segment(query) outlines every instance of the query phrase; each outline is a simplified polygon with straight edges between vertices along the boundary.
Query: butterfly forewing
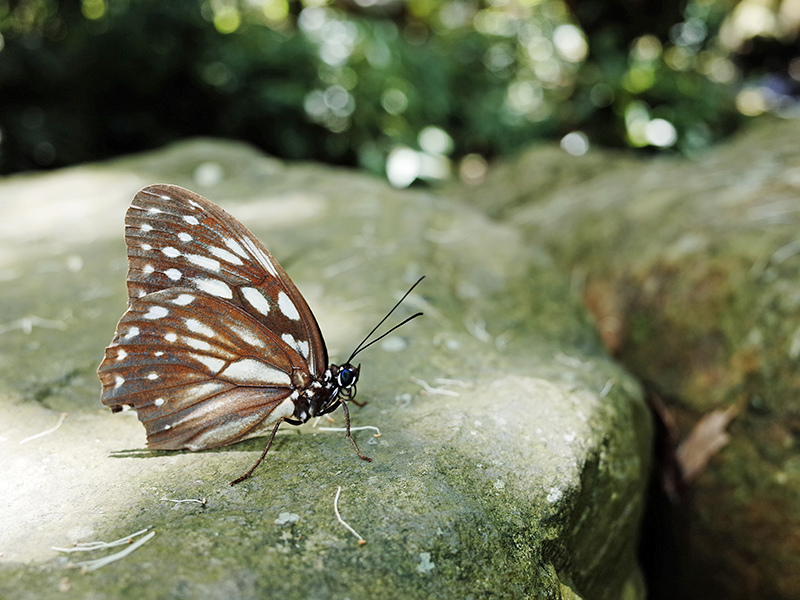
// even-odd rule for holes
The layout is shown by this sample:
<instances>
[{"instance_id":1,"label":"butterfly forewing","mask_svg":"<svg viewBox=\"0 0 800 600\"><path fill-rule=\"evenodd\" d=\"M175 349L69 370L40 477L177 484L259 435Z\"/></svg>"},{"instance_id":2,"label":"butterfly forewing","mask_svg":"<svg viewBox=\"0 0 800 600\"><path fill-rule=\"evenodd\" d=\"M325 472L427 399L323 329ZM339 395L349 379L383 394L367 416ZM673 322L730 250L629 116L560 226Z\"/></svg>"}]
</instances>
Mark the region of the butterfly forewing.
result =
<instances>
[{"instance_id":1,"label":"butterfly forewing","mask_svg":"<svg viewBox=\"0 0 800 600\"><path fill-rule=\"evenodd\" d=\"M126 215L126 239L129 261L128 284L129 306L141 297L156 291L178 287L197 290L218 298L242 309L271 331L281 332L284 340L301 354L312 376L324 372L328 360L326 348L315 319L303 297L278 263L256 238L232 216L201 196L177 186L167 185L152 185L137 193Z\"/></svg>"},{"instance_id":2,"label":"butterfly forewing","mask_svg":"<svg viewBox=\"0 0 800 600\"><path fill-rule=\"evenodd\" d=\"M241 309L208 294L194 290L176 288L152 293L136 300L122 318L98 372L103 385L102 402L113 408L134 407L147 430L149 446L157 448L184 448L199 449L228 444L258 433L291 414L294 406L289 398L293 390L308 383L310 377L298 352Z\"/></svg>"}]
</instances>

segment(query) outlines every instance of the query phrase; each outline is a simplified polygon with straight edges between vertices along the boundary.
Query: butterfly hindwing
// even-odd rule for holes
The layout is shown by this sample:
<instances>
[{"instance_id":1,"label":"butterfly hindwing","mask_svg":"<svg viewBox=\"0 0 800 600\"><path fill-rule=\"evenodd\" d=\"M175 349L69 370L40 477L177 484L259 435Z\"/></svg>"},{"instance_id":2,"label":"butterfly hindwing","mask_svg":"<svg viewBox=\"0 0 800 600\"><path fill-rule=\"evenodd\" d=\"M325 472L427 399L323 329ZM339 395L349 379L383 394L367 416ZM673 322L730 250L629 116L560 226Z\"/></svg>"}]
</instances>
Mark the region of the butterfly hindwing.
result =
<instances>
[{"instance_id":1,"label":"butterfly hindwing","mask_svg":"<svg viewBox=\"0 0 800 600\"><path fill-rule=\"evenodd\" d=\"M115 336L98 371L103 385L101 401L113 409L134 408L146 428L149 447L202 449L227 444L261 433L282 418L291 416L293 405L290 396L295 389L306 386L311 377L300 353L281 334L268 329L244 310L210 294L187 288L172 288L151 293L134 300L119 322Z\"/></svg>"},{"instance_id":2,"label":"butterfly hindwing","mask_svg":"<svg viewBox=\"0 0 800 600\"><path fill-rule=\"evenodd\" d=\"M129 306L143 296L161 290L177 287L195 290L208 294L242 309L269 330L285 335L302 355L312 375L319 375L327 366L327 351L317 323L305 300L280 265L256 238L239 221L203 197L181 187L170 185L151 185L137 193L126 215L126 239L129 261L128 284Z\"/></svg>"}]
</instances>

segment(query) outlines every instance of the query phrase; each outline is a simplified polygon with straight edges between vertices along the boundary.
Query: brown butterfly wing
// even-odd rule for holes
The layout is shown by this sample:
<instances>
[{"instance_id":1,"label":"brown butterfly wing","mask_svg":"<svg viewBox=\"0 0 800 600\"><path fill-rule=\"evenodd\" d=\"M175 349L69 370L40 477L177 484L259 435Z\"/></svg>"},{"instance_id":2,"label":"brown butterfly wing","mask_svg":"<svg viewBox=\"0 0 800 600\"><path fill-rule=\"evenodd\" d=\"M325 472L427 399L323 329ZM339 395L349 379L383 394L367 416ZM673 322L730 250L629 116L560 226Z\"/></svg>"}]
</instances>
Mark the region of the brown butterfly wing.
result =
<instances>
[{"instance_id":1,"label":"brown butterfly wing","mask_svg":"<svg viewBox=\"0 0 800 600\"><path fill-rule=\"evenodd\" d=\"M126 239L129 263L128 282L129 305L138 298L158 290L181 287L203 291L241 308L271 331L280 332L300 352L311 375L316 376L324 372L328 365L327 351L317 322L305 300L281 266L247 228L232 216L202 196L178 186L158 184L146 187L136 194L126 215Z\"/></svg>"},{"instance_id":2,"label":"brown butterfly wing","mask_svg":"<svg viewBox=\"0 0 800 600\"><path fill-rule=\"evenodd\" d=\"M303 297L274 258L247 229L225 211L195 193L172 185L153 185L138 192L127 213L125 223L129 265L128 280L129 306L98 370L103 386L101 401L116 410L133 407L147 429L149 447L168 449L187 448L196 450L229 444L264 432L280 420L291 417L296 395L327 367L327 352L319 328Z\"/></svg>"},{"instance_id":3,"label":"brown butterfly wing","mask_svg":"<svg viewBox=\"0 0 800 600\"><path fill-rule=\"evenodd\" d=\"M103 386L101 401L113 409L134 408L146 428L150 447L165 449L188 448L195 450L229 444L259 434L273 426L280 419L290 417L294 409L291 395L300 382L292 364L301 360L296 351L242 310L207 294L187 289L170 289L149 294L135 301L120 321L115 335L98 372Z\"/></svg>"}]
</instances>

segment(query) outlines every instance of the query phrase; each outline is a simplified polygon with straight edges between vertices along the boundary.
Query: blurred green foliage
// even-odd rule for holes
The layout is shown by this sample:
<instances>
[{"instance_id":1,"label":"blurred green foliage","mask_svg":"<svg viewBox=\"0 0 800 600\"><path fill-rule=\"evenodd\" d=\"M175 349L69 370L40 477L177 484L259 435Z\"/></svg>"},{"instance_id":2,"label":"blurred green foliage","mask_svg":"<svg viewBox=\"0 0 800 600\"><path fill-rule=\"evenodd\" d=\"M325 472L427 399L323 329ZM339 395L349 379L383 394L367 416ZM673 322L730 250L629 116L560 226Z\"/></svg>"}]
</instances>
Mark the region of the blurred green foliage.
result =
<instances>
[{"instance_id":1,"label":"blurred green foliage","mask_svg":"<svg viewBox=\"0 0 800 600\"><path fill-rule=\"evenodd\" d=\"M67 165L152 148L186 136L213 135L246 140L277 156L362 166L404 186L418 178L443 179L453 172L479 177L484 162L542 139L561 140L566 150L579 155L591 144L695 153L735 129L745 111L737 102L743 74L735 62L736 48L722 38L735 6L714 0L656 3L641 13L642 3L575 3L568 6L561 0L352 0L343 2L270 0L0 0L0 169L2 173Z\"/></svg>"}]
</instances>

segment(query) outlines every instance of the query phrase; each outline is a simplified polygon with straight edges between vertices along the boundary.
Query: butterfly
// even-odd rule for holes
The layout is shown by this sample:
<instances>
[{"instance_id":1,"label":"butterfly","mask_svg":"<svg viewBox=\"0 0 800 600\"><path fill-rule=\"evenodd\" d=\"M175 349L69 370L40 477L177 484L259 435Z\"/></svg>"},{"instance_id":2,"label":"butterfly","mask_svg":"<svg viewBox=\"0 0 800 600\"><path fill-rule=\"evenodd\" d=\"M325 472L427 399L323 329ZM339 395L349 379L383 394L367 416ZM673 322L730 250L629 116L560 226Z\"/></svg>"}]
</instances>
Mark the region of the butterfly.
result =
<instances>
[{"instance_id":1,"label":"butterfly","mask_svg":"<svg viewBox=\"0 0 800 600\"><path fill-rule=\"evenodd\" d=\"M361 366L351 363L357 354L422 313L417 312L372 341L366 342L423 279L418 280L341 365L330 363L321 330L309 306L282 267L248 229L221 208L198 194L177 186L160 184L146 187L136 194L125 216L125 235L129 267L127 278L128 304L97 372L102 384L101 402L116 412L132 407L146 428L148 448L201 450L229 445L254 436L269 435L266 446L257 462L231 485L247 479L264 459L282 422L298 425L343 406L347 436L359 457L366 460L350 433L349 401L354 401Z\"/></svg>"}]
</instances>

